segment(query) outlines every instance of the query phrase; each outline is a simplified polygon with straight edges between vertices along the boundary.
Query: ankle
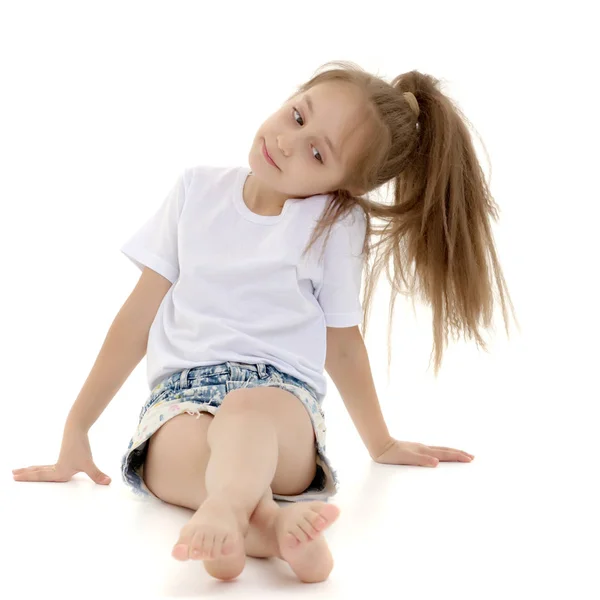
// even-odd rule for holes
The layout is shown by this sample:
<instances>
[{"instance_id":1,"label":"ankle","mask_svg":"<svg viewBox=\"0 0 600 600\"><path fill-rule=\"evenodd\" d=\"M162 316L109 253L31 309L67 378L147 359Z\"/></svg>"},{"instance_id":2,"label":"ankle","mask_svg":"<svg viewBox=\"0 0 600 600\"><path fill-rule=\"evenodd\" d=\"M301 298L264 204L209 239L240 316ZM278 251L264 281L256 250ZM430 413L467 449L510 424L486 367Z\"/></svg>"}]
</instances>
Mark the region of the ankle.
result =
<instances>
[{"instance_id":1,"label":"ankle","mask_svg":"<svg viewBox=\"0 0 600 600\"><path fill-rule=\"evenodd\" d=\"M202 506L209 506L219 508L228 508L234 513L241 528L246 531L250 521L251 516L254 511L255 507L242 499L238 495L233 493L230 494L222 492L210 494L208 494Z\"/></svg>"},{"instance_id":2,"label":"ankle","mask_svg":"<svg viewBox=\"0 0 600 600\"><path fill-rule=\"evenodd\" d=\"M252 524L264 529L269 529L274 527L277 515L281 509L273 499L271 490L270 490L261 499L252 514L250 520Z\"/></svg>"}]
</instances>

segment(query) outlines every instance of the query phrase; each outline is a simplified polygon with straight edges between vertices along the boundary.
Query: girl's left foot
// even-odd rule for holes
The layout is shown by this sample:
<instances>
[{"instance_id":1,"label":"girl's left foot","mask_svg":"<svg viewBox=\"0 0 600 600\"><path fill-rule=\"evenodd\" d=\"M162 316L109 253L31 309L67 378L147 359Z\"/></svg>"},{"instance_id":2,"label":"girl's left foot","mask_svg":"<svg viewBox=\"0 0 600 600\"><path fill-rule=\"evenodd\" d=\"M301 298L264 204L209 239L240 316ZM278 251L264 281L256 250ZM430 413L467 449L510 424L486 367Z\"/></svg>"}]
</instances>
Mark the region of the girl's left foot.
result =
<instances>
[{"instance_id":1,"label":"girl's left foot","mask_svg":"<svg viewBox=\"0 0 600 600\"><path fill-rule=\"evenodd\" d=\"M336 505L315 501L313 502L299 502L279 510L274 525L281 558L287 562L301 581L309 583L321 582L327 579L333 567L333 559L326 541L321 534L327 528L338 518L340 510Z\"/></svg>"}]
</instances>

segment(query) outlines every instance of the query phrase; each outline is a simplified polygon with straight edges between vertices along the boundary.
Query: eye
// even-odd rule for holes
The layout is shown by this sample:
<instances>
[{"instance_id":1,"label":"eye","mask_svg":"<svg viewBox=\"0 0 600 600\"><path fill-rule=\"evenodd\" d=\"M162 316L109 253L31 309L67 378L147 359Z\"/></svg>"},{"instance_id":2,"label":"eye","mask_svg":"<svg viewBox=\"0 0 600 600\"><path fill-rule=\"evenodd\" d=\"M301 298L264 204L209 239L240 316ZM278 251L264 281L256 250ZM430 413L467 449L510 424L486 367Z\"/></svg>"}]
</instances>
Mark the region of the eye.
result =
<instances>
[{"instance_id":1,"label":"eye","mask_svg":"<svg viewBox=\"0 0 600 600\"><path fill-rule=\"evenodd\" d=\"M303 123L304 125L303 120L298 110L294 107L293 108L293 113L297 113L299 116L302 123L299 123L302 127ZM294 117L294 119L297 123L299 121Z\"/></svg>"},{"instance_id":2,"label":"eye","mask_svg":"<svg viewBox=\"0 0 600 600\"><path fill-rule=\"evenodd\" d=\"M298 123L298 118L297 120L295 116L294 119L300 126L304 124L302 117L299 112L294 106L292 114L297 113L299 117L302 122ZM318 156L317 160L322 164L323 164L323 160L319 152L317 151L316 150L316 155L312 155L316 157ZM317 149L313 147L314 151L315 150Z\"/></svg>"}]
</instances>

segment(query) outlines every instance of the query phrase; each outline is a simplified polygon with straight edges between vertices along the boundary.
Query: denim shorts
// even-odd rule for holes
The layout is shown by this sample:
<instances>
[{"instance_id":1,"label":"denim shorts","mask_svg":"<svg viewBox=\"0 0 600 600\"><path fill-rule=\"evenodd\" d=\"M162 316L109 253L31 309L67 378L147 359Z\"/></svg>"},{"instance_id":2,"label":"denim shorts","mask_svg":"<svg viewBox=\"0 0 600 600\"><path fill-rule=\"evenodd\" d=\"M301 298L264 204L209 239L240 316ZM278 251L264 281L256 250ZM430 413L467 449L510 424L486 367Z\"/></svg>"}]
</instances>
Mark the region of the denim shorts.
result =
<instances>
[{"instance_id":1,"label":"denim shorts","mask_svg":"<svg viewBox=\"0 0 600 600\"><path fill-rule=\"evenodd\" d=\"M197 414L205 412L215 415L227 393L240 388L275 387L289 391L299 399L310 416L315 434L316 460L317 464L316 473L312 483L303 493L293 496L273 494L274 499L286 501L300 501L319 500L326 501L338 492L337 476L325 454L325 441L326 431L324 414L318 401L316 391L308 384L266 363L244 363L227 361L223 363L178 371L157 384L150 394L140 413L137 428L122 459L121 468L123 479L133 492L143 496L154 496L145 483L143 477L143 465L147 452L149 438L163 423L182 413Z\"/></svg>"}]
</instances>

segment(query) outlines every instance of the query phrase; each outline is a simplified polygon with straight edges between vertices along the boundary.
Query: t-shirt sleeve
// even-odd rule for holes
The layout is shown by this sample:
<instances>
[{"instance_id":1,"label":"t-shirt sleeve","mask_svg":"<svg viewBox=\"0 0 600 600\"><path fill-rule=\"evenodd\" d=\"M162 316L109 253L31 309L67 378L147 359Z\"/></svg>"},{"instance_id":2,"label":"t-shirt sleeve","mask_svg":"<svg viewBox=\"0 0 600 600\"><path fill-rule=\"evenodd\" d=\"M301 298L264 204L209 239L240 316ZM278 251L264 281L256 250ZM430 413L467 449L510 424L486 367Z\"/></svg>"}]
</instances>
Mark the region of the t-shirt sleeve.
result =
<instances>
[{"instance_id":1,"label":"t-shirt sleeve","mask_svg":"<svg viewBox=\"0 0 600 600\"><path fill-rule=\"evenodd\" d=\"M139 230L122 245L121 252L126 256L141 270L147 266L173 283L179 278L178 239L178 225L185 201L189 173L187 169L182 172L156 212L145 222Z\"/></svg>"},{"instance_id":2,"label":"t-shirt sleeve","mask_svg":"<svg viewBox=\"0 0 600 600\"><path fill-rule=\"evenodd\" d=\"M354 211L333 226L325 247L322 280L314 295L323 310L327 327L351 327L361 324L363 319L362 308L360 297L365 255L362 251L366 233L366 220L361 208L360 212Z\"/></svg>"}]
</instances>

